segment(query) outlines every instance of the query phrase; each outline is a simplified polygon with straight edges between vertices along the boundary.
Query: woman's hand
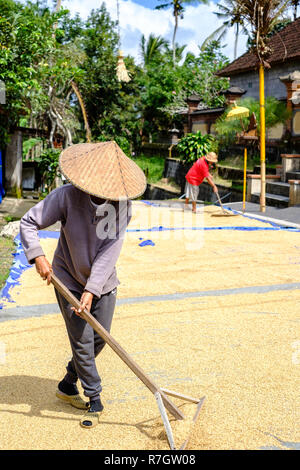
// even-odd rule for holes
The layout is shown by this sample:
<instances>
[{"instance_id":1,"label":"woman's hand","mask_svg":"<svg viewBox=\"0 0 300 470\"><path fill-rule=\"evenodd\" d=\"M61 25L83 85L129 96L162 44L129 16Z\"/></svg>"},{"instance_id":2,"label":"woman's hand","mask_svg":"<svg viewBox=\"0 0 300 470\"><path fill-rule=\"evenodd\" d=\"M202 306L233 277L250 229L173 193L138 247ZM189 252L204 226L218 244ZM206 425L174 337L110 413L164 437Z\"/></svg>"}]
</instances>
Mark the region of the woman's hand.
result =
<instances>
[{"instance_id":1,"label":"woman's hand","mask_svg":"<svg viewBox=\"0 0 300 470\"><path fill-rule=\"evenodd\" d=\"M51 265L48 261L45 256L39 256L35 258L35 262L36 270L43 280L47 280L47 285L49 285L51 281L51 275L53 271Z\"/></svg>"},{"instance_id":2,"label":"woman's hand","mask_svg":"<svg viewBox=\"0 0 300 470\"><path fill-rule=\"evenodd\" d=\"M78 310L73 307L72 308L72 309L77 315L81 317L81 312L86 309L90 312L91 307L93 299L93 294L87 291L84 291L81 297L80 302L80 307Z\"/></svg>"}]
</instances>

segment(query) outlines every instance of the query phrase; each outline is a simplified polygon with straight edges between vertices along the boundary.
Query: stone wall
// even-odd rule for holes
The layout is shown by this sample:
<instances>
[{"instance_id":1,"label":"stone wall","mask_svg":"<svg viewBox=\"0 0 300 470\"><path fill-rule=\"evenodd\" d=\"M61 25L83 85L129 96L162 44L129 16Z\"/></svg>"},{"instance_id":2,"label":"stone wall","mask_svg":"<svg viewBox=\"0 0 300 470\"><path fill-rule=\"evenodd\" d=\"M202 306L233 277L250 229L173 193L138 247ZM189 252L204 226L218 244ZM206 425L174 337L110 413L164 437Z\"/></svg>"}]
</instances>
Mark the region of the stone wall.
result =
<instances>
[{"instance_id":1,"label":"stone wall","mask_svg":"<svg viewBox=\"0 0 300 470\"><path fill-rule=\"evenodd\" d=\"M286 100L286 88L283 82L280 81L279 77L286 75L300 69L300 61L298 60L284 65L278 64L273 65L270 69L265 69L265 96L272 96L280 100ZM259 100L259 76L258 71L254 71L250 72L246 72L237 76L232 75L230 82L232 86L237 86L247 91L243 96L243 98L253 97L254 99Z\"/></svg>"},{"instance_id":2,"label":"stone wall","mask_svg":"<svg viewBox=\"0 0 300 470\"><path fill-rule=\"evenodd\" d=\"M184 165L182 161L178 159L172 158L166 158L165 162L164 173L164 178L173 178L176 184L180 186L182 193L184 190L185 185L186 179L185 181L185 176L191 165Z\"/></svg>"},{"instance_id":3,"label":"stone wall","mask_svg":"<svg viewBox=\"0 0 300 470\"><path fill-rule=\"evenodd\" d=\"M176 149L176 145L170 146L173 144L169 143L143 143L141 148L141 152L143 155L151 157L152 156L157 156L165 158L166 158L170 157L170 151L173 158L174 157L178 156Z\"/></svg>"},{"instance_id":4,"label":"stone wall","mask_svg":"<svg viewBox=\"0 0 300 470\"><path fill-rule=\"evenodd\" d=\"M156 200L177 199L184 194L184 190L180 192L174 192L166 190L154 184L148 184L145 192L142 199L147 200ZM229 196L224 198L224 204L231 202L237 202L242 201L242 192L229 188L218 185L218 189L220 197ZM199 186L199 191L198 200L202 201L211 202L216 202L216 197L213 192L211 187L208 183L204 182ZM182 199L184 202L184 197Z\"/></svg>"}]
</instances>

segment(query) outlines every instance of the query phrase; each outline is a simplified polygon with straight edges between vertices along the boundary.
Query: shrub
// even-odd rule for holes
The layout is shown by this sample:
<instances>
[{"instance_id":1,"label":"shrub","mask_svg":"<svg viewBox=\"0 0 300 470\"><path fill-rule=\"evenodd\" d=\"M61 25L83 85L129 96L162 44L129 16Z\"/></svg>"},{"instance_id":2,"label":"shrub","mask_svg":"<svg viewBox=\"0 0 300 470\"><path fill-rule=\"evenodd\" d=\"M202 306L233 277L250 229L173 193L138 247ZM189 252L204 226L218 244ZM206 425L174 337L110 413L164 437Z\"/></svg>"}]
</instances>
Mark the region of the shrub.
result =
<instances>
[{"instance_id":1,"label":"shrub","mask_svg":"<svg viewBox=\"0 0 300 470\"><path fill-rule=\"evenodd\" d=\"M210 134L202 135L200 131L188 134L181 139L177 145L177 150L181 159L186 163L192 163L202 156L207 154L208 152L216 150L216 146L214 137Z\"/></svg>"},{"instance_id":2,"label":"shrub","mask_svg":"<svg viewBox=\"0 0 300 470\"><path fill-rule=\"evenodd\" d=\"M52 189L54 181L56 176L59 176L59 155L61 150L57 149L47 148L36 161L38 162L38 166L41 172L42 176L42 185L45 193L48 194Z\"/></svg>"}]
</instances>

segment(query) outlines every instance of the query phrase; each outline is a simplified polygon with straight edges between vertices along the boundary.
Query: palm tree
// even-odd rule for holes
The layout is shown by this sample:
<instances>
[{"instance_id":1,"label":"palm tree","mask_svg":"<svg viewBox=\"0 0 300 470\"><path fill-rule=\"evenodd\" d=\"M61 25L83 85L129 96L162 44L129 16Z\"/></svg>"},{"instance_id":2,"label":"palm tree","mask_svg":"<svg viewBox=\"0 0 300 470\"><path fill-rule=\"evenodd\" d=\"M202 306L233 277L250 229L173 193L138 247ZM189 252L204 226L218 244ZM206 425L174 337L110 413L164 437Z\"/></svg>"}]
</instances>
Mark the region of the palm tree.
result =
<instances>
[{"instance_id":1,"label":"palm tree","mask_svg":"<svg viewBox=\"0 0 300 470\"><path fill-rule=\"evenodd\" d=\"M185 5L198 3L202 3L207 4L209 0L170 0L166 2L162 3L161 2L163 0L156 0L159 1L161 5L156 6L155 9L166 9L170 7L174 8L173 9L173 15L175 19L175 23L174 28L172 41L173 57L173 63L175 66L176 60L176 35L178 27L178 22L179 16L182 20L185 10Z\"/></svg>"},{"instance_id":2,"label":"palm tree","mask_svg":"<svg viewBox=\"0 0 300 470\"><path fill-rule=\"evenodd\" d=\"M167 48L168 43L165 39L160 36L155 36L152 32L149 36L148 41L146 41L146 39L144 35L142 35L140 45L140 49L143 62L143 66L145 67L157 56L159 52L161 52L162 48Z\"/></svg>"},{"instance_id":3,"label":"palm tree","mask_svg":"<svg viewBox=\"0 0 300 470\"><path fill-rule=\"evenodd\" d=\"M248 26L251 32L252 48L257 57L259 66L259 80L260 102L260 149L261 171L261 185L260 206L261 212L265 212L265 189L266 185L265 170L265 104L264 81L264 67L271 68L267 61L272 51L268 45L269 36L273 28L288 6L291 5L292 0L236 0L232 2L234 8L234 12L238 11L241 19L246 27Z\"/></svg>"},{"instance_id":4,"label":"palm tree","mask_svg":"<svg viewBox=\"0 0 300 470\"><path fill-rule=\"evenodd\" d=\"M205 40L201 46L201 50L205 49L208 43L214 40L220 41L221 39L225 38L230 28L234 28L235 35L234 50L234 60L237 56L238 39L241 29L244 34L248 35L248 32L244 26L240 16L239 5L237 5L235 1L229 0L224 0L224 4L218 4L219 12L214 12L218 18L223 20L223 24L210 34Z\"/></svg>"},{"instance_id":5,"label":"palm tree","mask_svg":"<svg viewBox=\"0 0 300 470\"><path fill-rule=\"evenodd\" d=\"M294 9L293 14L293 19L296 20L297 18L297 9L300 3L300 0L290 0L292 1L293 9Z\"/></svg>"}]
</instances>

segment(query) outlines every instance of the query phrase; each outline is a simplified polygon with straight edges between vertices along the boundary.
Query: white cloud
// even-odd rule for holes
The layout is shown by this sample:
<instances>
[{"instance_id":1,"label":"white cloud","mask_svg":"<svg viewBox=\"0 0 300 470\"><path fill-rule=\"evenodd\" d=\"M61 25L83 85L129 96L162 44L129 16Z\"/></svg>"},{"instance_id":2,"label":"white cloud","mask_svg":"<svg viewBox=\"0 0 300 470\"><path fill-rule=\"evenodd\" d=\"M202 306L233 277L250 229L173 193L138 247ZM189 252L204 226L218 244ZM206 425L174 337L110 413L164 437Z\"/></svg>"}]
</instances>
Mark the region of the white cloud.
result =
<instances>
[{"instance_id":1,"label":"white cloud","mask_svg":"<svg viewBox=\"0 0 300 470\"><path fill-rule=\"evenodd\" d=\"M167 10L159 10L149 9L135 3L131 0L119 0L120 10L120 32L122 49L126 55L131 55L139 62L139 46L142 33L147 38L151 33L162 36L171 42L174 25L174 19L171 9ZM190 51L194 53L198 53L198 45L201 45L208 35L212 33L222 23L213 12L217 10L216 4L211 2L207 5L187 6L185 11L184 18L179 20L179 24L176 39L179 44L187 44L186 51ZM63 0L63 4L73 12L79 12L82 18L86 18L93 7L98 9L100 4L99 0L85 0L84 4L81 0ZM231 60L233 60L233 56L234 34L233 30L229 30L225 43L224 53ZM105 4L113 20L117 20L117 13L116 0L106 0ZM239 55L245 52L246 39L245 36L241 36L239 41L238 54Z\"/></svg>"},{"instance_id":2,"label":"white cloud","mask_svg":"<svg viewBox=\"0 0 300 470\"><path fill-rule=\"evenodd\" d=\"M174 18L171 9L167 10L156 10L145 7L135 3L131 0L119 0L120 10L120 25L121 45L125 55L132 55L139 63L139 46L142 34L147 38L152 33L157 36L159 35L171 42L174 25ZM186 50L198 54L198 45L201 45L208 35L212 33L222 23L213 12L217 10L217 5L212 1L206 5L200 4L197 6L186 6L183 20L179 18L179 24L176 39L180 45L187 44ZM73 14L79 13L82 18L86 19L92 9L98 9L102 3L101 0L62 0L62 6L69 9ZM223 50L224 54L233 61L234 35L233 30L229 30L225 42L226 46ZM104 2L110 15L113 20L117 21L117 4L116 0L106 0ZM244 53L246 49L246 37L241 35L239 40L238 55Z\"/></svg>"},{"instance_id":3,"label":"white cloud","mask_svg":"<svg viewBox=\"0 0 300 470\"><path fill-rule=\"evenodd\" d=\"M122 49L126 55L131 55L139 62L139 46L142 34L147 38L152 33L156 36L160 35L167 38L173 28L172 21L173 18L168 10L161 11L146 8L137 4L130 0L119 0L120 12L120 33ZM63 5L73 13L78 12L82 18L86 18L91 10L98 8L103 3L98 0L86 0L83 4L81 0L63 0ZM104 2L112 20L117 21L117 11L116 0L106 0Z\"/></svg>"},{"instance_id":4,"label":"white cloud","mask_svg":"<svg viewBox=\"0 0 300 470\"><path fill-rule=\"evenodd\" d=\"M205 39L222 24L222 21L218 19L214 12L217 11L217 5L211 1L208 5L189 6L186 9L184 17L179 23L178 36L179 42L183 44L187 44L187 49L194 53L198 52L198 45L201 46ZM230 29L227 34L226 39L223 43L225 46L223 50L224 54L231 60L233 60L233 56L234 42L235 38L233 29ZM246 37L241 35L238 44L238 56L246 51ZM186 43L180 32L180 29L188 30L193 36Z\"/></svg>"}]
</instances>

